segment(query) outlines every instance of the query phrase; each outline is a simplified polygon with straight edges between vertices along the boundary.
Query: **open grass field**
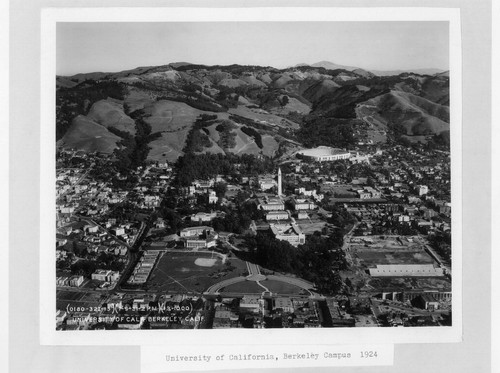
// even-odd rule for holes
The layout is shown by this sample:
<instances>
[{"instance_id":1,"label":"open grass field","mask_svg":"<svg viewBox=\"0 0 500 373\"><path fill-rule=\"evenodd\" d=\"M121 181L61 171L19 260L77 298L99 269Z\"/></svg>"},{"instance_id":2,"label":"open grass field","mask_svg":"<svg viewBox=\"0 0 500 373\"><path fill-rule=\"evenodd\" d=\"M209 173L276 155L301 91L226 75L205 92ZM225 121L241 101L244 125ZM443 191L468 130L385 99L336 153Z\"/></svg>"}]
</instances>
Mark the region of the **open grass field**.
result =
<instances>
[{"instance_id":1,"label":"open grass field","mask_svg":"<svg viewBox=\"0 0 500 373\"><path fill-rule=\"evenodd\" d=\"M233 293L258 294L262 294L262 292L266 290L265 289L258 285L256 282L252 281L244 281L234 284L230 285L220 290L220 292Z\"/></svg>"},{"instance_id":2,"label":"open grass field","mask_svg":"<svg viewBox=\"0 0 500 373\"><path fill-rule=\"evenodd\" d=\"M188 125L190 128L200 114L212 114L212 113L199 110L192 107L184 103L167 100L158 100L144 107L144 111L146 115L145 120L152 126L152 132L175 131L185 128Z\"/></svg>"},{"instance_id":3,"label":"open grass field","mask_svg":"<svg viewBox=\"0 0 500 373\"><path fill-rule=\"evenodd\" d=\"M163 132L160 137L154 140L148 144L151 149L148 155L148 159L152 160L163 161L167 161L171 162L175 161L183 154L182 151L189 131L189 127L185 129L173 132Z\"/></svg>"},{"instance_id":4,"label":"open grass field","mask_svg":"<svg viewBox=\"0 0 500 373\"><path fill-rule=\"evenodd\" d=\"M308 219L304 219L300 221L298 225L302 229L303 233L307 235L312 234L317 231L321 232L324 227L325 227L326 223L325 221L317 220L319 219L314 220Z\"/></svg>"},{"instance_id":5,"label":"open grass field","mask_svg":"<svg viewBox=\"0 0 500 373\"><path fill-rule=\"evenodd\" d=\"M168 252L163 254L158 263L153 270L147 284L148 289L157 291L188 292L202 292L212 285L226 279L241 276L247 269L245 263L238 259L231 259L227 261L235 269L228 269L229 265L221 263L221 259L216 256L212 258L210 252L190 252L184 253ZM208 266L208 262L213 262L213 265Z\"/></svg>"},{"instance_id":6,"label":"open grass field","mask_svg":"<svg viewBox=\"0 0 500 373\"><path fill-rule=\"evenodd\" d=\"M261 109L251 109L240 104L237 108L232 108L227 111L231 114L234 114L254 120L263 124L267 124L271 126L281 126L279 127L298 129L300 126L296 123L265 111Z\"/></svg>"},{"instance_id":7,"label":"open grass field","mask_svg":"<svg viewBox=\"0 0 500 373\"><path fill-rule=\"evenodd\" d=\"M294 285L279 281L273 280L266 280L261 282L261 284L269 289L272 293L285 294L295 294L299 295L304 294L305 291L303 290L299 287Z\"/></svg>"},{"instance_id":8,"label":"open grass field","mask_svg":"<svg viewBox=\"0 0 500 373\"><path fill-rule=\"evenodd\" d=\"M119 101L108 98L108 99L95 102L92 106L87 116L90 119L102 125L107 128L110 126L129 133L133 135L136 132L134 120L125 114L123 104Z\"/></svg>"}]
</instances>

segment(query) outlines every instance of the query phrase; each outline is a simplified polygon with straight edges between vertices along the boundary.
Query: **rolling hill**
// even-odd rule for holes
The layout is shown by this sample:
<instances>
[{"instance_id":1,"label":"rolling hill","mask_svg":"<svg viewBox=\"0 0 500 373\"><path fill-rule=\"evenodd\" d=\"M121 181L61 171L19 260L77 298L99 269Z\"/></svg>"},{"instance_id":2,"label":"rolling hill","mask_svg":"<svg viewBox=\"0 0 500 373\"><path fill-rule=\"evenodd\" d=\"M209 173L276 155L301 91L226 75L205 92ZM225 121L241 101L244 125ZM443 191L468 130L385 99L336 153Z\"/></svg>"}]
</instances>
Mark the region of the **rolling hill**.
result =
<instances>
[{"instance_id":1,"label":"rolling hill","mask_svg":"<svg viewBox=\"0 0 500 373\"><path fill-rule=\"evenodd\" d=\"M118 143L121 139L120 137L110 132L107 128L84 116L80 115L74 119L69 129L62 139L58 141L57 145L63 147L81 150L88 152L94 152L111 153L118 148Z\"/></svg>"},{"instance_id":2,"label":"rolling hill","mask_svg":"<svg viewBox=\"0 0 500 373\"><path fill-rule=\"evenodd\" d=\"M301 64L285 69L278 69L267 66L248 66L238 65L220 66L196 65L185 62L141 67L115 73L90 73L56 77L57 97L57 145L92 151L113 152L122 136L135 136L138 119L148 126L152 135L149 141L149 159L174 161L184 153L188 138L195 138L197 152L278 155L290 144L348 145L366 141L383 142L397 134L420 139L449 130L449 73L440 71L427 74L421 72L403 72L397 75L378 76L364 69L323 61L312 65ZM222 141L217 126L225 121L233 123ZM204 115L210 116L212 124L199 127L196 123Z\"/></svg>"}]
</instances>

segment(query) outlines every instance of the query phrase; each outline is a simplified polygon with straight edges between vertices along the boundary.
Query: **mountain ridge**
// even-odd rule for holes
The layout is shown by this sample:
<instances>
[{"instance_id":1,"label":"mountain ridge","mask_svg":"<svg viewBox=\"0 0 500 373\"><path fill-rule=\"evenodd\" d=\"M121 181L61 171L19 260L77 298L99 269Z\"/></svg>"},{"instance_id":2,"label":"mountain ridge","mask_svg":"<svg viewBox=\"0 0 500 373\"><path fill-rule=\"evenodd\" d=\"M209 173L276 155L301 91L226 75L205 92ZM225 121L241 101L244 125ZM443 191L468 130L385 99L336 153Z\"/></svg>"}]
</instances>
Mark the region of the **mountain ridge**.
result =
<instances>
[{"instance_id":1,"label":"mountain ridge","mask_svg":"<svg viewBox=\"0 0 500 373\"><path fill-rule=\"evenodd\" d=\"M145 66L113 73L98 73L76 74L68 77L56 76L57 116L57 132L60 145L69 147L73 144L78 147L112 152L119 148L117 136L135 136L134 122L141 121L142 126L146 125L154 136L150 141L149 159L173 161L183 155L190 140L200 151L279 156L299 144L344 145L366 142L385 142L396 133L408 136L431 136L449 129L449 77L444 71L433 74L403 73L392 76L377 76L368 70L323 62L323 66L303 65L280 69L268 66L242 65L203 65L180 62L157 66ZM207 114L213 123L209 126L198 120ZM225 128L223 134L214 128ZM77 136L83 136L85 140L79 141ZM94 145L92 131L96 132Z\"/></svg>"}]
</instances>

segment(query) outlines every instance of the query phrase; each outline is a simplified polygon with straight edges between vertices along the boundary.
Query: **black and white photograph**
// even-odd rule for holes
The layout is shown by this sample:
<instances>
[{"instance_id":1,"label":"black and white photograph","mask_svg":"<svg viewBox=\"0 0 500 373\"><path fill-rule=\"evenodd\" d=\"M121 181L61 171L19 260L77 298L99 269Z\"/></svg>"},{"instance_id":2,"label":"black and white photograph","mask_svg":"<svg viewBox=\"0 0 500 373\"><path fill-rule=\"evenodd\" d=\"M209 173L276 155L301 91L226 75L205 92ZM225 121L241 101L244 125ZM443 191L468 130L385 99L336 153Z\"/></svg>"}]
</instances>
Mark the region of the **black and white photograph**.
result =
<instances>
[{"instance_id":1,"label":"black and white photograph","mask_svg":"<svg viewBox=\"0 0 500 373\"><path fill-rule=\"evenodd\" d=\"M229 4L221 0L213 4L141 4L91 1L87 4L53 0L24 7L11 4L10 117L10 143L8 256L0 261L8 263L10 353L12 372L132 372L153 373L205 371L332 370L370 372L471 371L488 372L493 328L490 278L496 265L490 253L491 219L496 211L491 205L491 85L489 0L479 0L475 7L460 0L429 2L382 0L377 4L317 1L317 5Z\"/></svg>"},{"instance_id":2,"label":"black and white photograph","mask_svg":"<svg viewBox=\"0 0 500 373\"><path fill-rule=\"evenodd\" d=\"M55 249L56 314L53 326L57 331L100 330L321 328L448 327L453 326L452 261L454 254L450 139L459 129L450 121L450 26L446 21L336 21L332 22L58 22L56 26L56 166L56 245Z\"/></svg>"}]
</instances>

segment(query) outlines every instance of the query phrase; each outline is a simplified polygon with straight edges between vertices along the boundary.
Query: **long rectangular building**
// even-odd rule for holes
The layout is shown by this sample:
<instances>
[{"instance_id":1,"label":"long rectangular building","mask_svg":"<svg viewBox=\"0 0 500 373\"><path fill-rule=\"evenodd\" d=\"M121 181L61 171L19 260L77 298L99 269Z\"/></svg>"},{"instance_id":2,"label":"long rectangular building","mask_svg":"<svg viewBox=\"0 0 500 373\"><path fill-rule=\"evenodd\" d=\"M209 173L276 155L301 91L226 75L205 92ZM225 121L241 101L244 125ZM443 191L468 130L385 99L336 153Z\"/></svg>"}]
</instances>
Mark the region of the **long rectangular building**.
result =
<instances>
[{"instance_id":1,"label":"long rectangular building","mask_svg":"<svg viewBox=\"0 0 500 373\"><path fill-rule=\"evenodd\" d=\"M443 269L438 267L437 269L433 264L390 264L388 265L377 265L376 268L369 268L369 272L371 276L378 277L439 277L444 275Z\"/></svg>"}]
</instances>

